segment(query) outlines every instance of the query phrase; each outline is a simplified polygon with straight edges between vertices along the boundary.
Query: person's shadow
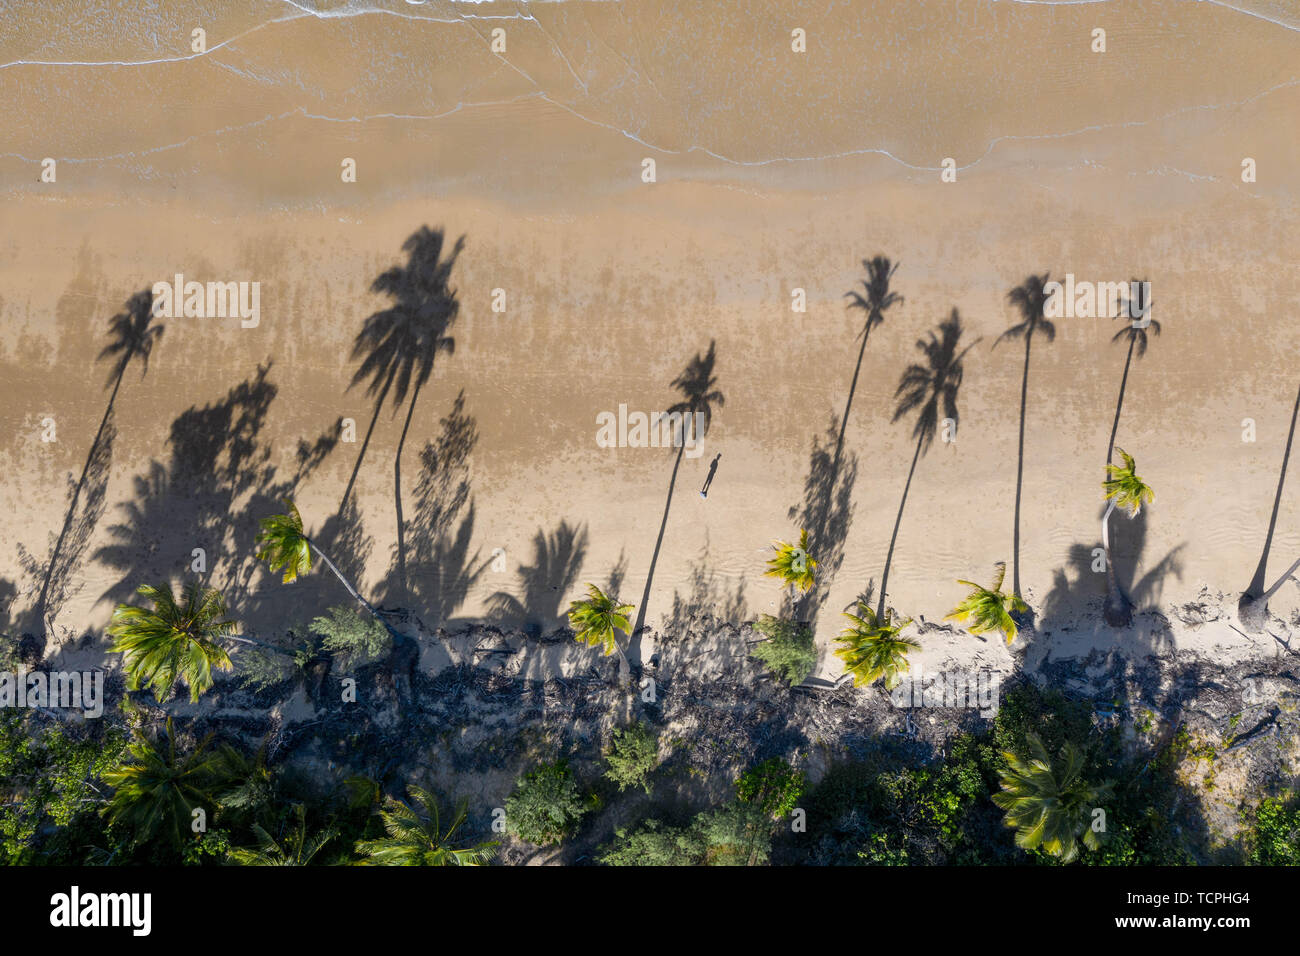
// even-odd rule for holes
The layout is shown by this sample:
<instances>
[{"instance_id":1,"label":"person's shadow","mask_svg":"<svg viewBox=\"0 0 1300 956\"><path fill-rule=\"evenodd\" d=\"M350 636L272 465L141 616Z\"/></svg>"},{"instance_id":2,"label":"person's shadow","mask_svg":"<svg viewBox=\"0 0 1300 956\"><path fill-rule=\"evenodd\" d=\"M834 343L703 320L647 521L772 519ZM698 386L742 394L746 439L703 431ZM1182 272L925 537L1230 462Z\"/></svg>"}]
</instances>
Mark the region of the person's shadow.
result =
<instances>
[{"instance_id":1,"label":"person's shadow","mask_svg":"<svg viewBox=\"0 0 1300 956\"><path fill-rule=\"evenodd\" d=\"M702 498L707 498L708 491L716 473L721 453L719 452L711 462L707 476L700 493Z\"/></svg>"}]
</instances>

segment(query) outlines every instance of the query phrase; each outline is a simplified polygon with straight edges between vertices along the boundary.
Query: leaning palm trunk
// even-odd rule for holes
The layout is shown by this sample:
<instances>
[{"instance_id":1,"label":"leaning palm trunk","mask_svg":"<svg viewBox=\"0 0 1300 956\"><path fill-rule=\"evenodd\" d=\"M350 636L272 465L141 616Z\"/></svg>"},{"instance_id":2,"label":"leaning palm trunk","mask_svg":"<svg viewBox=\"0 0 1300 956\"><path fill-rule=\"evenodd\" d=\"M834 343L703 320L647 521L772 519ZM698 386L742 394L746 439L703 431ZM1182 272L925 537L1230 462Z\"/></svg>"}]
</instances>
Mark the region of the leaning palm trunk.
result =
<instances>
[{"instance_id":1,"label":"leaning palm trunk","mask_svg":"<svg viewBox=\"0 0 1300 956\"><path fill-rule=\"evenodd\" d=\"M1108 532L1109 519L1116 506L1116 501L1111 498L1102 520L1102 534L1107 573L1108 591L1103 607L1103 617L1107 624L1114 627L1126 627L1132 622L1131 606L1119 587L1114 571Z\"/></svg>"},{"instance_id":2,"label":"leaning palm trunk","mask_svg":"<svg viewBox=\"0 0 1300 956\"><path fill-rule=\"evenodd\" d=\"M1261 557L1251 581L1241 596L1238 607L1240 620L1247 630L1257 632L1262 629L1267 619L1267 601L1296 569L1296 564L1271 588L1265 590L1266 578L1266 567L1276 523L1298 416L1300 416L1300 390L1298 390L1273 507Z\"/></svg>"},{"instance_id":3,"label":"leaning palm trunk","mask_svg":"<svg viewBox=\"0 0 1300 956\"><path fill-rule=\"evenodd\" d=\"M1126 389L1127 378L1129 374L1136 339L1130 335L1129 346L1121 382L1116 411L1109 440L1107 456L1107 465L1112 462L1114 447Z\"/></svg>"}]
</instances>

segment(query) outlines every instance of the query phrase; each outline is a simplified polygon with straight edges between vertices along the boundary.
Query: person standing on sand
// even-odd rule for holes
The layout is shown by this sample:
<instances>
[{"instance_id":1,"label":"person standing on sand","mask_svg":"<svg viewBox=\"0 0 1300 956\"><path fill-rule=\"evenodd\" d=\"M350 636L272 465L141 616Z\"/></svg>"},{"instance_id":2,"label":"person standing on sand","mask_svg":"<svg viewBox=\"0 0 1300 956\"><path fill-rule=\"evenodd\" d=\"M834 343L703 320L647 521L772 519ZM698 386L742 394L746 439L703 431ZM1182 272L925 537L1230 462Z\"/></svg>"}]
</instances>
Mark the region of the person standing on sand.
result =
<instances>
[{"instance_id":1,"label":"person standing on sand","mask_svg":"<svg viewBox=\"0 0 1300 956\"><path fill-rule=\"evenodd\" d=\"M718 467L718 462L721 457L720 451L712 461L705 481L700 493L701 498L707 498L707 493Z\"/></svg>"}]
</instances>

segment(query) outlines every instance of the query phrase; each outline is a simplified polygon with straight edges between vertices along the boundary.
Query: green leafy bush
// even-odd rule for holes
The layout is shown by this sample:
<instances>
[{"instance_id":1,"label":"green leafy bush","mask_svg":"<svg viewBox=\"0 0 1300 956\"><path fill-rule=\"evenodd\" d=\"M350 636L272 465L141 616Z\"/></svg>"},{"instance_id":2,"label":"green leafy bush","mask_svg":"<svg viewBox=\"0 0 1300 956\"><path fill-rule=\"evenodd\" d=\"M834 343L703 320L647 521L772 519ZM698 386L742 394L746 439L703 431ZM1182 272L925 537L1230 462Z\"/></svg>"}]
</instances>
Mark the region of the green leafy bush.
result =
<instances>
[{"instance_id":1,"label":"green leafy bush","mask_svg":"<svg viewBox=\"0 0 1300 956\"><path fill-rule=\"evenodd\" d=\"M738 800L743 803L753 803L771 818L776 819L786 816L794 810L803 791L806 777L803 771L797 770L778 758L772 758L761 762L745 772L736 782Z\"/></svg>"},{"instance_id":2,"label":"green leafy bush","mask_svg":"<svg viewBox=\"0 0 1300 956\"><path fill-rule=\"evenodd\" d=\"M640 786L648 793L652 790L648 778L658 762L658 747L656 735L645 723L639 721L623 729L614 731L612 742L605 755L609 766L604 775L617 784L621 792L631 787Z\"/></svg>"},{"instance_id":3,"label":"green leafy bush","mask_svg":"<svg viewBox=\"0 0 1300 956\"><path fill-rule=\"evenodd\" d=\"M565 761L561 760L551 764L544 764L519 779L514 791L505 802L507 830L522 840L542 846L558 843L570 832L586 811L586 806Z\"/></svg>"},{"instance_id":4,"label":"green leafy bush","mask_svg":"<svg viewBox=\"0 0 1300 956\"><path fill-rule=\"evenodd\" d=\"M769 669L792 686L803 682L816 666L817 654L811 629L808 625L784 620L763 613L753 626L768 639L753 649L751 653Z\"/></svg>"},{"instance_id":5,"label":"green leafy bush","mask_svg":"<svg viewBox=\"0 0 1300 956\"><path fill-rule=\"evenodd\" d=\"M1253 825L1246 836L1249 849L1248 862L1252 865L1277 866L1300 866L1300 802L1292 795L1290 800L1280 797L1267 798L1255 809Z\"/></svg>"},{"instance_id":6,"label":"green leafy bush","mask_svg":"<svg viewBox=\"0 0 1300 956\"><path fill-rule=\"evenodd\" d=\"M391 651L392 638L383 624L372 616L347 606L340 605L329 608L326 616L318 616L311 621L310 626L312 632L321 636L321 649L334 655L341 669L345 671L383 657Z\"/></svg>"}]
</instances>

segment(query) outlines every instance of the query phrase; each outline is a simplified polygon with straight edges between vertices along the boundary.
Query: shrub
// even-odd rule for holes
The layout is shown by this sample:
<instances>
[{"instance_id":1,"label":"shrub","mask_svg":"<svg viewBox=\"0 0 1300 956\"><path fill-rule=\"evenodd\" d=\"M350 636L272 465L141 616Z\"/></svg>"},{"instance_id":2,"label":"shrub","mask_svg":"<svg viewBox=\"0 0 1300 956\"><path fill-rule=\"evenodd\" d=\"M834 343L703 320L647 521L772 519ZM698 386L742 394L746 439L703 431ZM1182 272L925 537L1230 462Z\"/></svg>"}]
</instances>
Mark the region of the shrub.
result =
<instances>
[{"instance_id":1,"label":"shrub","mask_svg":"<svg viewBox=\"0 0 1300 956\"><path fill-rule=\"evenodd\" d=\"M811 629L808 625L776 618L764 613L753 626L768 639L755 647L751 653L770 670L793 686L804 681L816 665L817 654Z\"/></svg>"},{"instance_id":2,"label":"shrub","mask_svg":"<svg viewBox=\"0 0 1300 956\"><path fill-rule=\"evenodd\" d=\"M1300 865L1300 802L1293 800L1289 802L1283 798L1276 797L1263 800L1255 811L1253 828L1248 832L1247 839L1250 847L1248 861L1251 865L1292 866Z\"/></svg>"},{"instance_id":3,"label":"shrub","mask_svg":"<svg viewBox=\"0 0 1300 956\"><path fill-rule=\"evenodd\" d=\"M560 842L571 830L586 811L581 795L565 761L561 760L551 764L544 764L518 780L514 791L505 802L507 828L510 832L524 841L543 846Z\"/></svg>"},{"instance_id":4,"label":"shrub","mask_svg":"<svg viewBox=\"0 0 1300 956\"><path fill-rule=\"evenodd\" d=\"M391 650L391 637L382 623L369 614L364 614L350 607L341 605L330 608L327 616L318 616L311 621L310 628L312 632L320 635L322 651L336 655L342 670L347 670L385 656Z\"/></svg>"},{"instance_id":5,"label":"shrub","mask_svg":"<svg viewBox=\"0 0 1300 956\"><path fill-rule=\"evenodd\" d=\"M639 721L623 729L614 731L612 743L605 755L609 765L605 775L617 784L620 791L640 785L648 794L651 789L648 777L658 763L658 747L656 735L645 723Z\"/></svg>"},{"instance_id":6,"label":"shrub","mask_svg":"<svg viewBox=\"0 0 1300 956\"><path fill-rule=\"evenodd\" d=\"M803 791L805 780L804 771L796 770L778 758L771 758L757 764L743 774L736 782L738 801L757 805L765 814L774 819L784 817L794 810Z\"/></svg>"},{"instance_id":7,"label":"shrub","mask_svg":"<svg viewBox=\"0 0 1300 956\"><path fill-rule=\"evenodd\" d=\"M635 831L617 830L614 841L600 853L602 863L613 866L689 866L702 864L708 849L704 836L694 827L666 827L656 819L645 820Z\"/></svg>"}]
</instances>

